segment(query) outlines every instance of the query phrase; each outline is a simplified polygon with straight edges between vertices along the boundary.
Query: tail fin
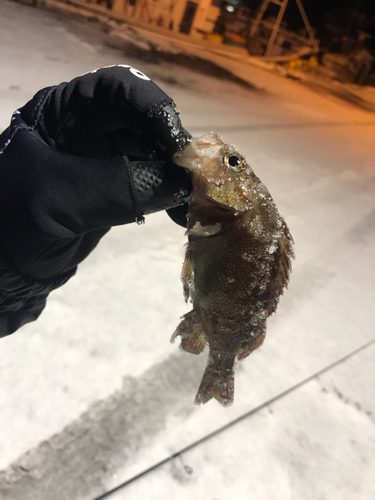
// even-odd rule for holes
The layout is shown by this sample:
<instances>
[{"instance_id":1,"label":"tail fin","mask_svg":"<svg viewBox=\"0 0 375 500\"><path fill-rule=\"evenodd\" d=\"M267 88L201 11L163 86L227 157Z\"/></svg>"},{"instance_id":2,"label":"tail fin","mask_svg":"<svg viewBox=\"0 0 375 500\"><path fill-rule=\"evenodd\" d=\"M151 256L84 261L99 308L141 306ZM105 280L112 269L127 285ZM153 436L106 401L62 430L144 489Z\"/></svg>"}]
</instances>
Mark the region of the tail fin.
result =
<instances>
[{"instance_id":1,"label":"tail fin","mask_svg":"<svg viewBox=\"0 0 375 500\"><path fill-rule=\"evenodd\" d=\"M234 395L234 376L233 367L234 359L230 358L222 359L215 359L210 357L199 388L195 400L195 404L204 404L214 397L222 406L228 406L233 403Z\"/></svg>"}]
</instances>

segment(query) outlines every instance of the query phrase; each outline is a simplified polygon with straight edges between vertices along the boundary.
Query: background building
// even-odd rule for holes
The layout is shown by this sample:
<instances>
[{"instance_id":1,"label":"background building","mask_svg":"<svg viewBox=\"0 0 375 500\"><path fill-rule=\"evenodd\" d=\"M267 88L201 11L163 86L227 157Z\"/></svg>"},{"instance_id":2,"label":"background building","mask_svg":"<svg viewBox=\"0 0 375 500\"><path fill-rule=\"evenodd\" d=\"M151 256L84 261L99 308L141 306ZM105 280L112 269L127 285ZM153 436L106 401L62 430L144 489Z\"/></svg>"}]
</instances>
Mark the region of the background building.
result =
<instances>
[{"instance_id":1,"label":"background building","mask_svg":"<svg viewBox=\"0 0 375 500\"><path fill-rule=\"evenodd\" d=\"M130 18L136 20L149 23L162 28L195 36L202 36L202 33L212 33L217 19L220 14L220 9L218 5L218 0L113 0L111 7L112 11Z\"/></svg>"}]
</instances>

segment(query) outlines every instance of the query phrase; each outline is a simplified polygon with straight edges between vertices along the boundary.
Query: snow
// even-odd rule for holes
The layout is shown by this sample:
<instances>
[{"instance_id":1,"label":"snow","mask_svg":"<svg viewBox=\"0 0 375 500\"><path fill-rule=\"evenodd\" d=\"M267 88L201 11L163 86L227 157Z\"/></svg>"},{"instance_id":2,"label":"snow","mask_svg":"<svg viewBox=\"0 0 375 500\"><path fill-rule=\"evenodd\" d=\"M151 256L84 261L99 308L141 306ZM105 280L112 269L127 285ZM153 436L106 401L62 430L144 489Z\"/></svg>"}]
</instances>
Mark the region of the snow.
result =
<instances>
[{"instance_id":1,"label":"snow","mask_svg":"<svg viewBox=\"0 0 375 500\"><path fill-rule=\"evenodd\" d=\"M375 161L375 122L373 114L253 66L216 55L210 55L264 91L253 91L170 64L143 62L106 46L111 39L85 22L0 0L0 110L0 128L6 128L13 112L41 88L109 64L129 64L156 81L175 100L185 127L195 136L214 131L239 148L269 190L289 226L297 246L290 287L281 300L277 313L270 320L266 339L262 347L237 366L235 402L231 408L221 408L215 401L198 408L193 402L207 359L180 352L169 340L181 317L189 308L184 304L180 276L183 259L184 230L172 223L164 213L146 217L146 224L114 228L82 265L76 277L50 296L47 308L39 320L0 342L0 469L0 499L89 500L137 474L247 412L258 407L374 339ZM116 493L118 498L152 498L223 497L262 499L370 498L373 493L373 414L374 371L373 346L272 404L272 414L267 407L182 456L195 471L188 476L177 459ZM345 397L340 400L330 381Z\"/></svg>"},{"instance_id":2,"label":"snow","mask_svg":"<svg viewBox=\"0 0 375 500\"><path fill-rule=\"evenodd\" d=\"M169 497L184 500L192 498L202 498L202 492L207 492L207 498L234 498L240 500L280 500L331 498L350 500L357 498L372 499L374 491L371 467L375 451L374 444L375 433L373 416L369 408L362 408L358 402L366 393L369 383L374 383L372 355L373 349L368 351L312 381L298 391L266 406L250 418L244 420L206 441L190 449L153 471L145 478L139 479L111 496L111 500L145 500L151 498L164 498L167 491ZM337 395L336 386L345 386L345 394ZM372 373L372 381L362 375ZM353 392L353 400L346 396Z\"/></svg>"}]
</instances>

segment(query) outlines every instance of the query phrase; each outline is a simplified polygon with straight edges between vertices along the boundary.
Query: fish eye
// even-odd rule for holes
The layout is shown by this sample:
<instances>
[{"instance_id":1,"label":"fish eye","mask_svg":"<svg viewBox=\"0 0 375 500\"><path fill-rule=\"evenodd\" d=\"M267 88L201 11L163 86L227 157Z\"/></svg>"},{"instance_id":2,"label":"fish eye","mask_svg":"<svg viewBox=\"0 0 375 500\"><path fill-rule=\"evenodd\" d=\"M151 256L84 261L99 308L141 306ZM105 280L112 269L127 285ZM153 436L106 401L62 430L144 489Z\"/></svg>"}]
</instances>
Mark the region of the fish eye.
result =
<instances>
[{"instance_id":1,"label":"fish eye","mask_svg":"<svg viewBox=\"0 0 375 500\"><path fill-rule=\"evenodd\" d=\"M223 160L225 165L230 168L238 171L243 169L244 165L243 160L236 155L230 154L228 154L224 156Z\"/></svg>"}]
</instances>

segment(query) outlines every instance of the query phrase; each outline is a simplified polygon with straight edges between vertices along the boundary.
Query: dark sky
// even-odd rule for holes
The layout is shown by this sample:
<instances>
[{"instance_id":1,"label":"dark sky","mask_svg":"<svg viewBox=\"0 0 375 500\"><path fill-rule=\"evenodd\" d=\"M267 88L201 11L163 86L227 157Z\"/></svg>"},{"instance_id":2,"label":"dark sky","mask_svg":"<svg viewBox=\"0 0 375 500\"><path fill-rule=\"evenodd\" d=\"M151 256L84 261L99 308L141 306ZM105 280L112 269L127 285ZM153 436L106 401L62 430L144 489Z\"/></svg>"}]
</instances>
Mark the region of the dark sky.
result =
<instances>
[{"instance_id":1,"label":"dark sky","mask_svg":"<svg viewBox=\"0 0 375 500\"><path fill-rule=\"evenodd\" d=\"M355 34L359 29L373 36L372 39L367 41L369 47L375 48L375 0L301 0L310 23L317 31L317 37L322 40L333 35L327 26L329 20L346 34ZM289 0L283 19L287 22L290 29L297 30L303 28L304 24L295 0ZM262 1L260 0L242 0L242 4L248 6L253 9L258 9ZM271 4L266 13L270 15L278 15L279 7Z\"/></svg>"},{"instance_id":2,"label":"dark sky","mask_svg":"<svg viewBox=\"0 0 375 500\"><path fill-rule=\"evenodd\" d=\"M317 27L323 24L327 12L331 12L339 16L346 10L349 9L361 11L374 20L375 14L375 0L301 0L311 24ZM285 14L285 18L290 26L295 28L302 27L303 23L295 0L289 0ZM248 6L253 9L257 9L263 1L260 0L242 0L241 3ZM271 13L273 8L275 13L277 13L279 8L276 5L269 7Z\"/></svg>"},{"instance_id":3,"label":"dark sky","mask_svg":"<svg viewBox=\"0 0 375 500\"><path fill-rule=\"evenodd\" d=\"M343 17L348 17L349 22L351 16L350 11L356 11L365 13L366 15L374 20L375 7L375 0L301 0L311 24L317 28L325 23L326 13L331 13L338 18L342 18L344 13L348 13ZM300 19L301 17L295 0L289 0L285 15L291 24L295 24L299 25L301 23Z\"/></svg>"}]
</instances>

